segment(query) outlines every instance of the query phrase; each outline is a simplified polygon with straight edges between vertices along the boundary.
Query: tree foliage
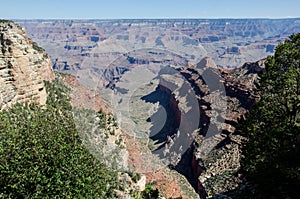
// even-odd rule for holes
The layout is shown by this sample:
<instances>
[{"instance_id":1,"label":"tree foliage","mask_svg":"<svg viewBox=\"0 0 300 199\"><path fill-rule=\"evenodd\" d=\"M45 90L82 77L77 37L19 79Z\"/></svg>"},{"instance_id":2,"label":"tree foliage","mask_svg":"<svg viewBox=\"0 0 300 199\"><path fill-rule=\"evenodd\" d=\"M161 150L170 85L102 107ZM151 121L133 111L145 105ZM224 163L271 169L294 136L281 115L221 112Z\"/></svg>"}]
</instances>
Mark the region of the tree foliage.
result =
<instances>
[{"instance_id":1,"label":"tree foliage","mask_svg":"<svg viewBox=\"0 0 300 199\"><path fill-rule=\"evenodd\" d=\"M299 151L300 133L300 33L292 36L283 43L279 44L276 48L274 56L268 57L264 74L260 74L260 79L257 92L261 98L246 117L246 120L242 122L240 129L242 133L248 140L243 147L243 157L241 163L247 179L253 184L255 189L253 198L296 198L300 187L300 155Z\"/></svg>"},{"instance_id":2,"label":"tree foliage","mask_svg":"<svg viewBox=\"0 0 300 199\"><path fill-rule=\"evenodd\" d=\"M117 173L106 168L97 161L83 146L76 130L72 114L70 102L68 95L68 89L61 83L57 81L53 83L46 83L48 95L49 94L46 107L42 107L34 104L16 105L11 108L0 113L0 198L114 198L114 189L118 188Z\"/></svg>"}]
</instances>

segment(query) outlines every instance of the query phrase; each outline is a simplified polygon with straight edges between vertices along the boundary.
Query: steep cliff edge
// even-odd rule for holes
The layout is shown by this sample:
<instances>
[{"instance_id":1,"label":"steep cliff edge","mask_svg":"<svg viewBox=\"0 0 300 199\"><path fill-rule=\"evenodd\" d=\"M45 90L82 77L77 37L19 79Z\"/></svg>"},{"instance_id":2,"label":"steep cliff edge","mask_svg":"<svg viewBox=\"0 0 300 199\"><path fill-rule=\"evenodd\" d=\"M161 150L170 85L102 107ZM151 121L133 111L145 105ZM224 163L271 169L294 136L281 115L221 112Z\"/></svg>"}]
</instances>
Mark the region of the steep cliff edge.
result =
<instances>
[{"instance_id":1,"label":"steep cliff edge","mask_svg":"<svg viewBox=\"0 0 300 199\"><path fill-rule=\"evenodd\" d=\"M40 104L45 104L47 96L43 80L52 81L54 78L54 74L52 70L52 65L50 59L44 50L31 40L27 36L23 28L14 22L6 21L1 21L0 24L0 87L0 110L10 107L13 104L20 102L34 101Z\"/></svg>"},{"instance_id":2,"label":"steep cliff edge","mask_svg":"<svg viewBox=\"0 0 300 199\"><path fill-rule=\"evenodd\" d=\"M226 93L227 102L226 115L222 130L220 134L205 140L199 136L196 140L196 148L194 151L194 160L193 168L201 168L202 172L199 176L198 181L202 186L202 190L206 196L201 198L211 197L217 194L225 193L235 189L240 181L240 172L239 174L241 153L241 143L245 138L234 133L237 124L239 119L244 116L258 98L254 91L255 89L255 82L259 81L258 74L264 71L264 66L267 59L263 59L256 62L250 62L246 63L241 67L233 70L223 69L216 69L223 80ZM207 150L206 155L203 157L203 152ZM203 113L207 115L207 110L203 110Z\"/></svg>"}]
</instances>

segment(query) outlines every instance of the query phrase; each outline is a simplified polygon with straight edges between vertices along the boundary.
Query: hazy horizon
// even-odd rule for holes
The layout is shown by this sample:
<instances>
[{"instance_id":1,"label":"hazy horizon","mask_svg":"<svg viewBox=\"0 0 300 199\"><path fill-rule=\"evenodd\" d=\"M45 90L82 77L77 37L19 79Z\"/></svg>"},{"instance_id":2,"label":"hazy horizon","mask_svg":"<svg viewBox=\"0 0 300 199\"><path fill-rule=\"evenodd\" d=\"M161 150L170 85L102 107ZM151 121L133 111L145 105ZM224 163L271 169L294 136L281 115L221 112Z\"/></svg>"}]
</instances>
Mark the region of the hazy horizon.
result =
<instances>
[{"instance_id":1,"label":"hazy horizon","mask_svg":"<svg viewBox=\"0 0 300 199\"><path fill-rule=\"evenodd\" d=\"M25 19L17 18L5 18L5 20L15 20L19 21L28 20L40 20L44 21L51 20L91 20L104 20L102 21L109 20L224 20L234 20L243 19L248 20L246 19L261 20L259 19L267 20L294 19L300 19L300 17L289 17L271 18L252 17L228 18L219 18L215 17L217 18L29 18Z\"/></svg>"},{"instance_id":2,"label":"hazy horizon","mask_svg":"<svg viewBox=\"0 0 300 199\"><path fill-rule=\"evenodd\" d=\"M221 1L217 0L163 0L142 1L134 0L124 1L120 0L103 1L91 0L82 1L78 0L29 0L25 1L21 0L15 0L11 1L6 1L1 3L2 10L0 14L0 18L5 19L9 19L22 20L26 19L30 20L35 19L83 19L81 20L92 19L108 20L117 19L272 19L295 18L300 18L300 1L296 0L289 0L285 1L277 0L264 0L266 1L254 0L250 1L226 0Z\"/></svg>"}]
</instances>

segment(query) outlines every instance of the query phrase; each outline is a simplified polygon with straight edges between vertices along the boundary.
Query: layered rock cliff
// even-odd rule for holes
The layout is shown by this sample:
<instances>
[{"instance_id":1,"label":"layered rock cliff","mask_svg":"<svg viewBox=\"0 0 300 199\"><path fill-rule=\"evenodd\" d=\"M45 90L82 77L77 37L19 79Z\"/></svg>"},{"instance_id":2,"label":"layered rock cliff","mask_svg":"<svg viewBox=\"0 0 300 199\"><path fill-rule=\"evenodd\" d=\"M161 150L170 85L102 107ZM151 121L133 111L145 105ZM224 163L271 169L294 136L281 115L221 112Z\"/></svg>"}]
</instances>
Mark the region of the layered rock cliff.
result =
<instances>
[{"instance_id":1,"label":"layered rock cliff","mask_svg":"<svg viewBox=\"0 0 300 199\"><path fill-rule=\"evenodd\" d=\"M239 67L244 63L249 61L253 62L273 53L275 47L278 43L283 41L290 35L300 31L300 19L130 19L126 20L23 20L17 21L25 27L31 37L46 49L52 60L55 69L64 71L73 72L79 69L92 68L103 69L110 63L125 53L138 49L147 48L160 48L168 49L183 56L186 54L192 55L197 58L201 55L209 56L215 61L216 65L225 68L234 68Z\"/></svg>"},{"instance_id":2,"label":"layered rock cliff","mask_svg":"<svg viewBox=\"0 0 300 199\"><path fill-rule=\"evenodd\" d=\"M193 152L193 157L192 168L196 168L195 173L200 169L202 171L198 178L198 183L202 185L198 191L202 194L202 198L210 197L219 194L228 192L235 189L240 181L240 175L239 171L240 167L241 149L241 144L244 139L242 136L234 134L234 131L239 119L245 115L247 111L251 108L258 96L254 93L255 87L255 82L259 82L258 74L264 71L264 65L267 59L263 59L256 62L250 63L245 63L241 68L230 70L213 68L218 71L220 76L224 83L224 87L226 92L226 100L227 102L226 113L220 133L210 138L204 138L201 132L196 136L195 143L196 146ZM202 114L207 116L208 122L213 118L209 116L211 110L204 109Z\"/></svg>"},{"instance_id":3,"label":"layered rock cliff","mask_svg":"<svg viewBox=\"0 0 300 199\"><path fill-rule=\"evenodd\" d=\"M23 28L14 22L6 21L1 21L0 24L0 77L0 110L9 107L13 104L17 103L34 101L40 104L45 104L47 96L43 80L50 81L54 79L54 74L52 70L52 65L50 59L44 50L31 40L27 36Z\"/></svg>"}]
</instances>

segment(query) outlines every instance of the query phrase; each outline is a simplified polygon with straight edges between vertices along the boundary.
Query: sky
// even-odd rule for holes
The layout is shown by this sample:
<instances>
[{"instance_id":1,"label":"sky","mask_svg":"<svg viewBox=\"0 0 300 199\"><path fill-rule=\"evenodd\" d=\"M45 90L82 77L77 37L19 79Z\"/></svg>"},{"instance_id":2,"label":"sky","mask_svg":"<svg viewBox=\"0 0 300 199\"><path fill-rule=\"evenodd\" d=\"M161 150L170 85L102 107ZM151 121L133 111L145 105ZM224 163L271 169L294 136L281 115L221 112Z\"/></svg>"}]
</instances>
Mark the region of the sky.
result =
<instances>
[{"instance_id":1,"label":"sky","mask_svg":"<svg viewBox=\"0 0 300 199\"><path fill-rule=\"evenodd\" d=\"M104 0L18 0L0 0L0 19L87 19L120 19L143 18L293 18L300 17L300 0Z\"/></svg>"}]
</instances>

